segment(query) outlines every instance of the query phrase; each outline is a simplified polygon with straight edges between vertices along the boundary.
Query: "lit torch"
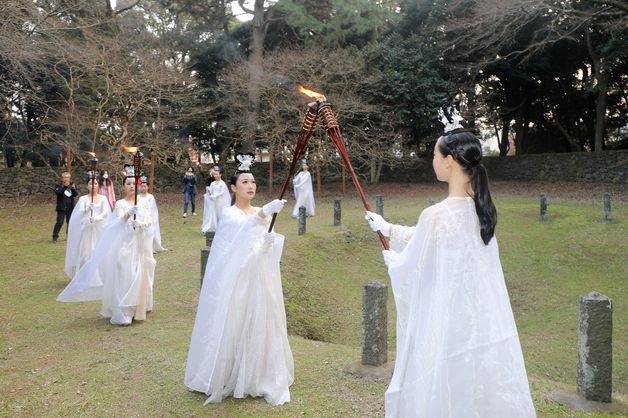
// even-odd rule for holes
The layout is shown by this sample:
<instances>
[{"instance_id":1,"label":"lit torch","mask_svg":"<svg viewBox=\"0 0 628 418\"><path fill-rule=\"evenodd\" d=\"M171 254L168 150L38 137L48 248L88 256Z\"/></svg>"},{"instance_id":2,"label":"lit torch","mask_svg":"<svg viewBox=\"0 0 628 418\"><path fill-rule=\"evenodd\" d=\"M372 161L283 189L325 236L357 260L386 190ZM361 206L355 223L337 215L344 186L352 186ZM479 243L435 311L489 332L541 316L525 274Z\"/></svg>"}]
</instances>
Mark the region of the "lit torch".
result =
<instances>
[{"instance_id":1,"label":"lit torch","mask_svg":"<svg viewBox=\"0 0 628 418\"><path fill-rule=\"evenodd\" d=\"M94 184L96 177L96 172L98 160L95 153L93 152L87 152L87 154L91 157L89 161L91 165L91 182L92 180L91 189L91 202L93 205L94 199ZM91 209L90 212L90 216L93 216L93 209Z\"/></svg>"},{"instance_id":2,"label":"lit torch","mask_svg":"<svg viewBox=\"0 0 628 418\"><path fill-rule=\"evenodd\" d=\"M322 94L306 89L302 86L298 84L298 91L308 96L316 99L316 102L308 103L308 110L304 118L289 168L287 176L283 184L279 198L279 199L283 199L285 192L294 172L297 162L304 152L315 127L317 118L318 110L320 102L325 100L325 98ZM275 212L272 217L268 232L272 231L277 215Z\"/></svg>"},{"instance_id":3,"label":"lit torch","mask_svg":"<svg viewBox=\"0 0 628 418\"><path fill-rule=\"evenodd\" d=\"M337 150L343 160L348 171L360 196L364 206L367 211L371 211L370 206L367 201L365 195L350 161L346 148L344 139L341 133L338 122L332 110L331 104L326 102L320 104L319 115L322 123L328 135L331 139ZM388 251L389 247L388 244L381 231L377 231L379 238L384 249Z\"/></svg>"}]
</instances>

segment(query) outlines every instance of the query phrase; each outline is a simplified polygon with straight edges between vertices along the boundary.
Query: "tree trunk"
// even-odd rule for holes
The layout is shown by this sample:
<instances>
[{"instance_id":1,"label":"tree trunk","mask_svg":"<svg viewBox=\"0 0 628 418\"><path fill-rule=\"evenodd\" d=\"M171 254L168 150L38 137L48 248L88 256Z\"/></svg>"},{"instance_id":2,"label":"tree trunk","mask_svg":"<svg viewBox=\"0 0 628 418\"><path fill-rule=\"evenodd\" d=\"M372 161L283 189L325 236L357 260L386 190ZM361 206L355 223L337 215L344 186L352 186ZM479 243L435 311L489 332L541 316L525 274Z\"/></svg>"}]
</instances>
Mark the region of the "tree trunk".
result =
<instances>
[{"instance_id":1,"label":"tree trunk","mask_svg":"<svg viewBox=\"0 0 628 418\"><path fill-rule=\"evenodd\" d=\"M516 154L520 155L525 153L524 145L525 143L525 137L527 130L527 122L528 98L529 97L525 96L522 101L517 110L515 117L515 124L514 128L515 132L515 136Z\"/></svg>"},{"instance_id":2,"label":"tree trunk","mask_svg":"<svg viewBox=\"0 0 628 418\"><path fill-rule=\"evenodd\" d=\"M604 135L606 124L606 111L607 103L608 81L608 74L604 72L600 74L596 74L597 82L597 96L595 100L596 116L594 146L594 152L602 152L604 148Z\"/></svg>"},{"instance_id":3,"label":"tree trunk","mask_svg":"<svg viewBox=\"0 0 628 418\"><path fill-rule=\"evenodd\" d=\"M510 120L504 120L501 133L501 138L498 137L499 141L499 146L500 156L503 157L507 155L510 149L509 137L510 125Z\"/></svg>"},{"instance_id":4,"label":"tree trunk","mask_svg":"<svg viewBox=\"0 0 628 418\"><path fill-rule=\"evenodd\" d=\"M608 87L609 77L607 72L602 69L601 64L601 59L594 47L589 29L585 27L584 32L588 52L591 59L592 75L596 82L595 91L596 91L595 106L596 111L595 122L594 151L599 152L603 151L604 139L604 134L606 122L606 108Z\"/></svg>"},{"instance_id":5,"label":"tree trunk","mask_svg":"<svg viewBox=\"0 0 628 418\"><path fill-rule=\"evenodd\" d=\"M255 0L254 9L254 16L252 22L252 32L251 53L248 63L249 78L248 91L248 100L249 100L246 118L247 124L247 130L242 141L242 151L254 153L255 147L255 142L257 135L257 127L258 115L260 104L260 95L261 79L263 71L262 64L265 34L264 0Z\"/></svg>"}]
</instances>

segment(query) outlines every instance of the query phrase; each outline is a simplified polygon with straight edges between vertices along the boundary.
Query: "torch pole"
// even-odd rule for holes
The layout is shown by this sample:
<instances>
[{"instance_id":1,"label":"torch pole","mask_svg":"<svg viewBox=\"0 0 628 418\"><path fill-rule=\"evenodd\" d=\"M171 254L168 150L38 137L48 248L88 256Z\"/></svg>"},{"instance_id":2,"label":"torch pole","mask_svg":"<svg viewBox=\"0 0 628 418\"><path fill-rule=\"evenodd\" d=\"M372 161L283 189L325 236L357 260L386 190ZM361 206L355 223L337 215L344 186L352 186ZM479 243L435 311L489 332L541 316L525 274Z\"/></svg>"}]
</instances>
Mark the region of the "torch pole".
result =
<instances>
[{"instance_id":1,"label":"torch pole","mask_svg":"<svg viewBox=\"0 0 628 418\"><path fill-rule=\"evenodd\" d=\"M365 195L350 161L343 137L340 131L339 125L335 116L329 103L322 103L319 109L319 115L327 133L341 156L359 194L364 206L367 211L371 211L370 206L366 199ZM382 245L385 250L390 249L387 242L381 231L377 231L378 236Z\"/></svg>"},{"instance_id":2,"label":"torch pole","mask_svg":"<svg viewBox=\"0 0 628 418\"><path fill-rule=\"evenodd\" d=\"M143 155L138 149L134 155L133 159L134 165L135 192L134 201L134 206L137 206L138 186L140 180L142 165L142 159ZM136 214L134 214L132 219L136 220Z\"/></svg>"},{"instance_id":3,"label":"torch pole","mask_svg":"<svg viewBox=\"0 0 628 418\"><path fill-rule=\"evenodd\" d=\"M91 191L90 196L92 205L94 202L94 184L96 177L96 172L98 160L95 156L95 155L89 160L91 164ZM93 209L94 208L90 209L90 216L93 216Z\"/></svg>"},{"instance_id":4,"label":"torch pole","mask_svg":"<svg viewBox=\"0 0 628 418\"><path fill-rule=\"evenodd\" d=\"M319 105L319 102L315 102L308 104L308 111L305 116L293 154L292 160L288 172L287 176L283 184L279 198L279 199L283 199L285 192L294 172L294 170L299 159L305 150L316 123ZM277 213L274 213L272 217L268 232L271 232L276 221Z\"/></svg>"}]
</instances>

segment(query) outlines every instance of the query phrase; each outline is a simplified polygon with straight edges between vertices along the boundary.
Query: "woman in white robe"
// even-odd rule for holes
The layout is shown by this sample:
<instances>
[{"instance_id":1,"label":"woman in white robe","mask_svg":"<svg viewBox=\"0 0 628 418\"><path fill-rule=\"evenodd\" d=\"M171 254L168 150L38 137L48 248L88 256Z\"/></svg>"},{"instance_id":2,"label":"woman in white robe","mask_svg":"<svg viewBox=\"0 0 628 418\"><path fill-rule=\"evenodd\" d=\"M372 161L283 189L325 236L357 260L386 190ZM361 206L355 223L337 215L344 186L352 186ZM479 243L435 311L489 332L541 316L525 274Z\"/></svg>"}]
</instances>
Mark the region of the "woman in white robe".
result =
<instances>
[{"instance_id":1,"label":"woman in white robe","mask_svg":"<svg viewBox=\"0 0 628 418\"><path fill-rule=\"evenodd\" d=\"M214 166L211 171L211 175L214 179L208 187L206 187L206 192L204 196L204 204L203 223L200 231L204 234L209 231L212 232L216 231L217 226L223 210L225 208L230 206L230 195L229 190L226 184L222 179L222 171L218 166Z\"/></svg>"},{"instance_id":2,"label":"woman in white robe","mask_svg":"<svg viewBox=\"0 0 628 418\"><path fill-rule=\"evenodd\" d=\"M125 199L116 201L113 215L107 220L100 238L89 262L80 269L71 282L58 297L57 301L68 302L102 300L101 315L106 318L110 318L111 323L117 325L129 325L134 320L140 321L146 319L146 313L153 309L153 281L156 262L153 256L152 238L147 231L152 221L150 204L144 199L139 199L138 204L134 206L135 182L133 177L125 177L124 182Z\"/></svg>"},{"instance_id":3,"label":"woman in white robe","mask_svg":"<svg viewBox=\"0 0 628 418\"><path fill-rule=\"evenodd\" d=\"M68 240L66 250L65 267L65 271L69 278L73 278L77 271L88 262L102 231L103 222L111 212L108 202L105 196L99 195L98 180L92 177L89 178L87 185L88 189L88 194L80 197L72 212L68 228Z\"/></svg>"},{"instance_id":4,"label":"woman in white robe","mask_svg":"<svg viewBox=\"0 0 628 418\"><path fill-rule=\"evenodd\" d=\"M309 166L306 164L302 164L302 171L295 176L293 180L294 193L296 202L292 212L292 216L297 219L300 207L306 207L306 216L311 217L315 215L315 203L314 199L311 175L309 171Z\"/></svg>"},{"instance_id":5,"label":"woman in white robe","mask_svg":"<svg viewBox=\"0 0 628 418\"><path fill-rule=\"evenodd\" d=\"M149 187L147 178L142 175L139 191L138 199L146 199L150 205L151 211L152 221L147 233L152 234L153 250L156 253L167 251L167 249L163 247L161 237L159 219L159 214L156 201L153 195L148 192Z\"/></svg>"},{"instance_id":6,"label":"woman in white robe","mask_svg":"<svg viewBox=\"0 0 628 418\"><path fill-rule=\"evenodd\" d=\"M391 250L384 252L397 309L397 352L393 377L385 396L386 417L464 417L493 418L534 417L535 413L530 394L524 361L499 258L497 242L493 235L496 223L496 212L490 196L486 171L481 163L481 144L472 133L457 129L439 139L435 147L433 165L438 179L449 184L449 195L444 201L423 210L415 227L392 226L376 213L366 212L371 227L390 237Z\"/></svg>"},{"instance_id":7,"label":"woman in white robe","mask_svg":"<svg viewBox=\"0 0 628 418\"><path fill-rule=\"evenodd\" d=\"M203 392L209 396L206 402L219 402L229 395L236 398L263 396L270 405L277 405L289 402L290 398L289 386L293 383L294 370L293 359L287 336L287 329L279 266L284 237L275 233L267 233L272 214L281 211L285 200L274 200L261 208L250 206L256 190L253 175L249 172L239 172L231 180L231 189L235 194L235 204L224 209L209 255L189 350L184 381L187 387L195 391Z\"/></svg>"}]
</instances>

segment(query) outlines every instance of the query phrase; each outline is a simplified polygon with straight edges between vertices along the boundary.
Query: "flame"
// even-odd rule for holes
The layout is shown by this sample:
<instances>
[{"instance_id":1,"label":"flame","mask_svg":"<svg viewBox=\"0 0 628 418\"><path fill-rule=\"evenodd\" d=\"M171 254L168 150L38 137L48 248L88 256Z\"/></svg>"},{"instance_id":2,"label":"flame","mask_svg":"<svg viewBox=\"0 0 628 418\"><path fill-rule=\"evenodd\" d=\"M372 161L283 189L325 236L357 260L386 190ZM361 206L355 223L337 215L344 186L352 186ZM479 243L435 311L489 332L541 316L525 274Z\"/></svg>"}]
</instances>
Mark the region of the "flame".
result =
<instances>
[{"instance_id":1,"label":"flame","mask_svg":"<svg viewBox=\"0 0 628 418\"><path fill-rule=\"evenodd\" d=\"M95 152L87 152L87 154L91 157L96 157L96 156Z\"/></svg>"},{"instance_id":2,"label":"flame","mask_svg":"<svg viewBox=\"0 0 628 418\"><path fill-rule=\"evenodd\" d=\"M138 148L139 147L132 147L124 145L121 146L121 147L123 151L131 153L133 153L137 152Z\"/></svg>"},{"instance_id":3,"label":"flame","mask_svg":"<svg viewBox=\"0 0 628 418\"><path fill-rule=\"evenodd\" d=\"M302 85L298 84L297 89L299 92L307 96L315 99L318 101L323 101L325 100L325 96L323 94L304 88Z\"/></svg>"}]
</instances>

